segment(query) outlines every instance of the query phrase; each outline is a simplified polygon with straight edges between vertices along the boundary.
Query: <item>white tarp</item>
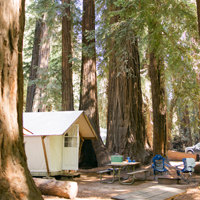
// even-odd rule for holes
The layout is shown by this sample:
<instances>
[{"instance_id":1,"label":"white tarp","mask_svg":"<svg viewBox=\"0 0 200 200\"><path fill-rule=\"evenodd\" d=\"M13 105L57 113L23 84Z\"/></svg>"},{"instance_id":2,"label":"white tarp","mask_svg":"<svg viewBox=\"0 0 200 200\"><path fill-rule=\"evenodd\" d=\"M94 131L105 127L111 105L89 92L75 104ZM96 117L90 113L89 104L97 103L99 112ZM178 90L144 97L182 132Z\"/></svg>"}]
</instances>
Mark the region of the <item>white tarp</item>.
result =
<instances>
[{"instance_id":1,"label":"white tarp","mask_svg":"<svg viewBox=\"0 0 200 200\"><path fill-rule=\"evenodd\" d=\"M45 172L47 171L46 168L45 160L42 143L41 139L42 138L37 136L35 137L24 137L24 142L27 159L27 161L29 169L30 170L33 172ZM48 151L48 144L47 139L49 138L45 138L45 144Z\"/></svg>"},{"instance_id":2,"label":"white tarp","mask_svg":"<svg viewBox=\"0 0 200 200\"><path fill-rule=\"evenodd\" d=\"M23 127L29 131L31 131L35 136L38 135L60 135L64 134L65 131L70 128L70 127L78 118L83 112L83 111L62 111L58 112L29 112L23 113Z\"/></svg>"},{"instance_id":3,"label":"white tarp","mask_svg":"<svg viewBox=\"0 0 200 200\"><path fill-rule=\"evenodd\" d=\"M63 136L50 136L49 139L49 148L48 146L49 151L47 152L49 165L51 172L54 171L61 171L62 169L62 156L63 140Z\"/></svg>"},{"instance_id":4,"label":"white tarp","mask_svg":"<svg viewBox=\"0 0 200 200\"><path fill-rule=\"evenodd\" d=\"M81 136L86 139L97 139L97 137L92 127L87 118L84 114L83 111L62 111L58 112L31 112L23 113L23 125L24 129L32 133L33 133L33 135L29 134L29 136L39 136L58 135L63 135L74 123L79 124L79 128Z\"/></svg>"}]
</instances>

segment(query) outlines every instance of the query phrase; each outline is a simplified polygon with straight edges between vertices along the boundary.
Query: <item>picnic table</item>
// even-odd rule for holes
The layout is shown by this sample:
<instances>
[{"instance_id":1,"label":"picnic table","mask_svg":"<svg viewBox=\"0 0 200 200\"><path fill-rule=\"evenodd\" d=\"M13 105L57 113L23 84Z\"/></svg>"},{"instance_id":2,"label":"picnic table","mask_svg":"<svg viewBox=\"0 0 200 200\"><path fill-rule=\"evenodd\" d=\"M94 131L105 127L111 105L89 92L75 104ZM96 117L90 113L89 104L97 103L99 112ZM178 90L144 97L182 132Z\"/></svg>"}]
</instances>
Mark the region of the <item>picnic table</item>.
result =
<instances>
[{"instance_id":1,"label":"picnic table","mask_svg":"<svg viewBox=\"0 0 200 200\"><path fill-rule=\"evenodd\" d=\"M122 184L131 184L133 183L135 178L135 174L144 172L145 174L145 178L146 180L147 172L149 170L139 170L135 171L135 165L137 165L141 163L139 162L112 162L114 163L110 163L106 165L112 168L109 168L109 169L97 172L98 173L100 174L100 179L102 182L109 183L113 183L115 180L116 175L118 177L118 181ZM106 173L110 173L108 172L112 172L112 179L111 181L103 180L102 178L102 174ZM127 168L127 170L126 177L121 176L121 172L123 168L124 169ZM128 176L132 176L132 181L130 182L126 182L123 180L126 180L130 177Z\"/></svg>"}]
</instances>

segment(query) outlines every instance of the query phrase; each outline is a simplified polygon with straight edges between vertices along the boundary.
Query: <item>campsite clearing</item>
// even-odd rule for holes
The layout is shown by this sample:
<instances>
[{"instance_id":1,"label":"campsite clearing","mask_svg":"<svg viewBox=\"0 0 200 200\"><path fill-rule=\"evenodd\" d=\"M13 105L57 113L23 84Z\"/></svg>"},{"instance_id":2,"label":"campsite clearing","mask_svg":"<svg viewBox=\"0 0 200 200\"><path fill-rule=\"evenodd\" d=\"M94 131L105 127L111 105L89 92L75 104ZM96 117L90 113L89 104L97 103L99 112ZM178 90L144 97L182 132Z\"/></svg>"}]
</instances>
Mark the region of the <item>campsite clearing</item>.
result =
<instances>
[{"instance_id":1,"label":"campsite clearing","mask_svg":"<svg viewBox=\"0 0 200 200\"><path fill-rule=\"evenodd\" d=\"M77 200L109 200L114 196L139 190L143 188L150 187L158 184L154 179L153 174L150 175L152 176L147 177L147 181L142 181L138 180L136 181L131 185L122 185L117 181L111 184L102 183L99 178L99 174L95 173L98 171L106 168L93 168L95 169L83 170L78 170L81 174L81 176L73 179L78 183L78 193L77 198L74 199ZM194 183L187 184L183 182L179 184L175 185L173 185L173 187L187 190L187 193L183 194L182 195L175 198L175 200L186 200L191 199L195 200L199 199L200 195L200 191L198 187L198 186L200 182L200 177L199 175L195 175L196 182ZM47 200L65 200L65 198L59 198L59 197L43 195L44 199ZM135 176L139 179L141 175L141 179L144 176L139 174Z\"/></svg>"}]
</instances>

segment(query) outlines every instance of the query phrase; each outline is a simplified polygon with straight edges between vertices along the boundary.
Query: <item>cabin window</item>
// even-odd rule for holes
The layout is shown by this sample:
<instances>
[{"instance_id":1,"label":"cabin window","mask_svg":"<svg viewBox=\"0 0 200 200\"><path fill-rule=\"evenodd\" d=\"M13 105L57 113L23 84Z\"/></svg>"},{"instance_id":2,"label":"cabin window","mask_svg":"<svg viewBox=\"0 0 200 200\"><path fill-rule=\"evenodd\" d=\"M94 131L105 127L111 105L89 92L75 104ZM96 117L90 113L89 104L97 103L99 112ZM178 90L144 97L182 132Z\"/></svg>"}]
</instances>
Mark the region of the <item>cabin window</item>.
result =
<instances>
[{"instance_id":1,"label":"cabin window","mask_svg":"<svg viewBox=\"0 0 200 200\"><path fill-rule=\"evenodd\" d=\"M71 133L70 135L71 130L70 132L65 134L64 141L64 147L77 147L77 133L75 134Z\"/></svg>"}]
</instances>

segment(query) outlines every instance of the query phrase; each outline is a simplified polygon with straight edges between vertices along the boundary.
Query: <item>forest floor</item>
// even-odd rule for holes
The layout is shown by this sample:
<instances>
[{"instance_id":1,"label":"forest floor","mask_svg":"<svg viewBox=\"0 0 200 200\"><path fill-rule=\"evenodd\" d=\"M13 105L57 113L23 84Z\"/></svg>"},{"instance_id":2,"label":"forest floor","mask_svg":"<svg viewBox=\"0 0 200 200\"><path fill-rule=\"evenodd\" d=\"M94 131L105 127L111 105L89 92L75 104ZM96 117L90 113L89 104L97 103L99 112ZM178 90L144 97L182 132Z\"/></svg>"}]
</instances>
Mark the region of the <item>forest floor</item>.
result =
<instances>
[{"instance_id":1,"label":"forest floor","mask_svg":"<svg viewBox=\"0 0 200 200\"><path fill-rule=\"evenodd\" d=\"M121 194L132 192L140 189L156 185L158 184L158 182L154 180L153 172L149 165L142 168L149 168L150 172L146 181L142 181L138 179L145 175L140 174L136 175L137 180L131 185L122 185L117 181L116 180L113 184L102 183L99 178L99 174L97 174L97 171L105 169L105 167L95 168L86 170L82 170L84 169L77 171L80 173L80 177L76 177L72 180L78 183L78 192L77 196L74 200L109 200L114 196ZM199 187L200 183L200 177L199 172L198 174L194 174L194 177L196 182L192 182L189 184L181 180L180 184L169 185L169 187L172 187L186 190L187 192L173 199L178 200L200 200L200 191ZM65 198L57 197L53 196L43 195L44 200L65 200ZM175 175L175 170L171 170L170 173L171 175ZM65 180L67 179L63 180L61 181L67 181Z\"/></svg>"}]
</instances>

